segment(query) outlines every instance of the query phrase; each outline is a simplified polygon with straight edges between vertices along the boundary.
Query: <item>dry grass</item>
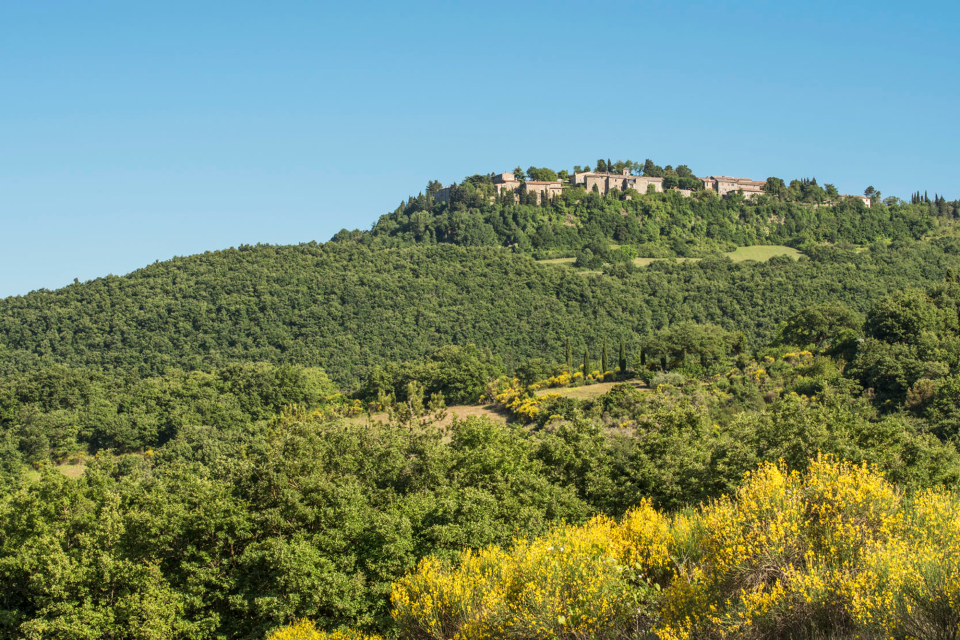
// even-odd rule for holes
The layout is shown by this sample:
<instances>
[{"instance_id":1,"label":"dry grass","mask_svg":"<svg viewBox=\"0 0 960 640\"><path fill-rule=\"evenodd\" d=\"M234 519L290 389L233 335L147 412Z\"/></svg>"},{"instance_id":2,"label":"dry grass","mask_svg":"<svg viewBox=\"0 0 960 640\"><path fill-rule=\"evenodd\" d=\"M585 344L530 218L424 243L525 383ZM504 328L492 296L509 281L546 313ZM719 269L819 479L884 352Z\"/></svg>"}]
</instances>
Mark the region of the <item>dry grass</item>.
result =
<instances>
[{"instance_id":1,"label":"dry grass","mask_svg":"<svg viewBox=\"0 0 960 640\"><path fill-rule=\"evenodd\" d=\"M85 472L86 468L85 463L81 462L76 464L63 464L55 465L54 468L65 476L74 479L78 478ZM41 476L41 472L31 467L26 470L25 477L28 481L33 481L38 480Z\"/></svg>"},{"instance_id":2,"label":"dry grass","mask_svg":"<svg viewBox=\"0 0 960 640\"><path fill-rule=\"evenodd\" d=\"M779 245L758 245L754 246L739 247L734 251L723 254L735 262L741 262L749 260L764 262L775 256L785 255L794 259L798 259L802 253L790 247ZM701 258L637 258L632 261L637 266L643 267L660 260L675 260L679 262L692 261L697 261Z\"/></svg>"},{"instance_id":3,"label":"dry grass","mask_svg":"<svg viewBox=\"0 0 960 640\"><path fill-rule=\"evenodd\" d=\"M485 405L455 405L446 408L446 415L443 420L434 424L439 427L449 426L455 418L464 419L471 417L483 417L505 424L510 416L509 412L493 404ZM358 423L366 423L370 421L387 422L388 414L384 412L354 417L347 420Z\"/></svg>"},{"instance_id":4,"label":"dry grass","mask_svg":"<svg viewBox=\"0 0 960 640\"><path fill-rule=\"evenodd\" d=\"M793 248L781 245L754 245L756 246L739 247L734 251L723 254L735 262L741 262L750 260L764 262L775 256L784 255L796 259L804 254ZM665 260L674 260L678 262L697 261L701 258L635 258L632 263L639 267L645 267L654 262ZM538 261L544 264L573 265L576 258L553 258ZM600 271L585 271L586 274L602 273Z\"/></svg>"},{"instance_id":5,"label":"dry grass","mask_svg":"<svg viewBox=\"0 0 960 640\"><path fill-rule=\"evenodd\" d=\"M794 259L797 259L803 254L795 249L790 247L778 245L755 245L757 246L738 247L735 251L724 254L736 262L749 260L762 261L766 261L775 256L785 255Z\"/></svg>"},{"instance_id":6,"label":"dry grass","mask_svg":"<svg viewBox=\"0 0 960 640\"><path fill-rule=\"evenodd\" d=\"M55 468L68 478L79 478L86 470L85 464L81 463L79 464L67 464L59 465Z\"/></svg>"},{"instance_id":7,"label":"dry grass","mask_svg":"<svg viewBox=\"0 0 960 640\"><path fill-rule=\"evenodd\" d=\"M536 392L537 395L554 394L558 394L562 397L566 397L579 400L593 399L602 395L613 389L617 384L626 384L636 389L648 389L642 380L637 379L633 379L622 382L611 382L575 387L545 389L541 389Z\"/></svg>"}]
</instances>

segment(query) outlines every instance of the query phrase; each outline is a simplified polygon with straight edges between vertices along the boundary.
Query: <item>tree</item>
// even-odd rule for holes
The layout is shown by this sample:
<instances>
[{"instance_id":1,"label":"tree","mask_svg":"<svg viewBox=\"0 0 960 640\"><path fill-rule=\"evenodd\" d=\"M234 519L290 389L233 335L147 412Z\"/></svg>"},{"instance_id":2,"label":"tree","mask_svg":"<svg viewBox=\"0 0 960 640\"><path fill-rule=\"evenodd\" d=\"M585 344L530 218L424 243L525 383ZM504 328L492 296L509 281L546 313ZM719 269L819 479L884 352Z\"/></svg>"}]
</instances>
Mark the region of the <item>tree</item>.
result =
<instances>
[{"instance_id":1,"label":"tree","mask_svg":"<svg viewBox=\"0 0 960 640\"><path fill-rule=\"evenodd\" d=\"M583 356L583 375L585 379L590 373L590 368L589 353L587 348L585 348Z\"/></svg>"},{"instance_id":2,"label":"tree","mask_svg":"<svg viewBox=\"0 0 960 640\"><path fill-rule=\"evenodd\" d=\"M765 192L774 197L781 198L786 192L786 186L783 179L775 177L768 177L763 188Z\"/></svg>"},{"instance_id":3,"label":"tree","mask_svg":"<svg viewBox=\"0 0 960 640\"><path fill-rule=\"evenodd\" d=\"M682 165L678 165L675 171L678 176L682 178L693 178L695 177L693 173L687 165L683 164Z\"/></svg>"},{"instance_id":4,"label":"tree","mask_svg":"<svg viewBox=\"0 0 960 640\"><path fill-rule=\"evenodd\" d=\"M572 346L570 337L568 335L566 346L566 360L567 372L572 375L573 371L572 364Z\"/></svg>"},{"instance_id":5,"label":"tree","mask_svg":"<svg viewBox=\"0 0 960 640\"><path fill-rule=\"evenodd\" d=\"M679 186L679 179L675 176L665 176L662 185L665 190L669 189L673 189Z\"/></svg>"},{"instance_id":6,"label":"tree","mask_svg":"<svg viewBox=\"0 0 960 640\"><path fill-rule=\"evenodd\" d=\"M608 365L607 342L605 337L602 342L601 367L601 376L605 375L608 369Z\"/></svg>"},{"instance_id":7,"label":"tree","mask_svg":"<svg viewBox=\"0 0 960 640\"><path fill-rule=\"evenodd\" d=\"M518 166L513 169L514 176L515 174L516 179L521 180L523 179L524 174L524 170L519 166Z\"/></svg>"},{"instance_id":8,"label":"tree","mask_svg":"<svg viewBox=\"0 0 960 640\"><path fill-rule=\"evenodd\" d=\"M426 192L431 195L434 194L442 189L442 182L434 180L430 180L427 185Z\"/></svg>"},{"instance_id":9,"label":"tree","mask_svg":"<svg viewBox=\"0 0 960 640\"><path fill-rule=\"evenodd\" d=\"M831 184L825 184L824 187L827 197L834 199L839 197L839 193L835 185Z\"/></svg>"},{"instance_id":10,"label":"tree","mask_svg":"<svg viewBox=\"0 0 960 640\"><path fill-rule=\"evenodd\" d=\"M623 339L621 337L620 341L619 360L618 365L619 371L622 376L626 374L627 365L625 348L625 344Z\"/></svg>"},{"instance_id":11,"label":"tree","mask_svg":"<svg viewBox=\"0 0 960 640\"><path fill-rule=\"evenodd\" d=\"M697 324L687 321L665 328L645 341L644 348L653 358L659 358L668 365L672 363L678 366L687 365L689 355L698 358L700 365L706 367L713 363L725 360L738 341L738 335L711 324Z\"/></svg>"},{"instance_id":12,"label":"tree","mask_svg":"<svg viewBox=\"0 0 960 640\"><path fill-rule=\"evenodd\" d=\"M606 162L602 159L598 159L596 165L596 172L601 173L606 173L608 170L608 166Z\"/></svg>"},{"instance_id":13,"label":"tree","mask_svg":"<svg viewBox=\"0 0 960 640\"><path fill-rule=\"evenodd\" d=\"M651 159L646 159L643 168L643 176L659 177L663 177L663 170L660 166L655 165Z\"/></svg>"},{"instance_id":14,"label":"tree","mask_svg":"<svg viewBox=\"0 0 960 640\"><path fill-rule=\"evenodd\" d=\"M532 166L527 169L526 175L529 179L535 181L556 181L558 178L556 172L548 168L539 168Z\"/></svg>"},{"instance_id":15,"label":"tree","mask_svg":"<svg viewBox=\"0 0 960 640\"><path fill-rule=\"evenodd\" d=\"M836 302L828 302L808 307L790 317L786 322L781 333L781 339L786 344L801 346L814 345L818 348L831 344L845 331L849 331L860 334L864 318L843 304Z\"/></svg>"},{"instance_id":16,"label":"tree","mask_svg":"<svg viewBox=\"0 0 960 640\"><path fill-rule=\"evenodd\" d=\"M876 304L867 315L864 332L877 339L889 343L919 343L925 334L939 335L944 331L947 315L940 309L926 292L918 289L908 289L893 293ZM951 321L956 322L955 312Z\"/></svg>"}]
</instances>

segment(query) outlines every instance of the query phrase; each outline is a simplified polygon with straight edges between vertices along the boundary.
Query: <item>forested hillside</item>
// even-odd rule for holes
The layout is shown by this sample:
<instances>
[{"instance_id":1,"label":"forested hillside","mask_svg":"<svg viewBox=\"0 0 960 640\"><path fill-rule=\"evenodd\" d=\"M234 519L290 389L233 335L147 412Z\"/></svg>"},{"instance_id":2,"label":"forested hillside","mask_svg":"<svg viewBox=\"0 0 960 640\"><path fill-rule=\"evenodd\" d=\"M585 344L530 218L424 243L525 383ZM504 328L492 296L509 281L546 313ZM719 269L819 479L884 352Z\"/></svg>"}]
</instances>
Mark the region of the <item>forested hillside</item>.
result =
<instances>
[{"instance_id":1,"label":"forested hillside","mask_svg":"<svg viewBox=\"0 0 960 640\"><path fill-rule=\"evenodd\" d=\"M378 246L395 246L416 243L451 243L466 246L505 246L541 257L578 254L586 247L610 261L632 257L698 256L739 246L762 244L786 244L797 247L808 243L837 242L868 244L883 240L920 239L944 222L952 222L960 213L960 204L935 195L934 200L916 194L909 204L893 196L880 203L880 193L875 191L875 206L868 206L859 199L840 197L833 185L819 186L815 179L794 180L788 185L778 178L767 178L766 193L750 200L735 192L720 197L693 177L679 177L669 165L666 171L654 165L644 170L644 175L666 176L664 184L683 179L694 190L690 198L671 188L662 193L612 190L605 195L573 185L565 185L560 195L537 204L536 195L504 191L498 195L490 176L473 175L451 189L449 202L437 202L433 196L440 183L430 182L425 193L407 199L392 213L382 216L369 233L342 231L334 239L338 241L354 240ZM544 170L556 180L557 172L531 167L527 172L530 179L540 179ZM623 246L624 252L607 253L610 242Z\"/></svg>"},{"instance_id":2,"label":"forested hillside","mask_svg":"<svg viewBox=\"0 0 960 640\"><path fill-rule=\"evenodd\" d=\"M133 273L0 300L0 638L265 639L359 640L377 634L396 639L563 638L877 638L956 637L960 574L960 244L953 227L958 204L915 194L910 202L846 199L812 181L776 182L750 202L740 194L596 193L574 187L541 204L493 196L489 176L475 176L451 189L450 203L435 202L436 183L364 232L340 232L332 243L248 246L159 262ZM643 166L693 187L692 172ZM723 254L736 246L753 245L752 260L736 261ZM450 418L453 403L474 412L464 420ZM528 178L552 179L550 170L531 168Z\"/></svg>"},{"instance_id":3,"label":"forested hillside","mask_svg":"<svg viewBox=\"0 0 960 640\"><path fill-rule=\"evenodd\" d=\"M569 335L578 350L603 338L625 340L632 354L644 335L682 320L713 323L743 332L751 345L768 342L783 319L808 304L832 299L862 312L887 292L942 279L949 267L960 269L956 240L928 242L903 241L859 251L823 246L810 248L805 259L775 258L766 263L736 263L720 258L683 263L660 262L641 269L607 267L606 273L591 273L539 262L506 249L442 246L383 249L357 243L289 246L252 246L177 259L152 265L125 277L108 277L54 291L41 291L0 301L0 370L9 373L58 364L134 372L138 376L156 375L171 369L200 369L247 361L322 367L338 384L355 385L374 364L419 358L444 345L474 343L503 357L507 367L531 357L560 358Z\"/></svg>"}]
</instances>

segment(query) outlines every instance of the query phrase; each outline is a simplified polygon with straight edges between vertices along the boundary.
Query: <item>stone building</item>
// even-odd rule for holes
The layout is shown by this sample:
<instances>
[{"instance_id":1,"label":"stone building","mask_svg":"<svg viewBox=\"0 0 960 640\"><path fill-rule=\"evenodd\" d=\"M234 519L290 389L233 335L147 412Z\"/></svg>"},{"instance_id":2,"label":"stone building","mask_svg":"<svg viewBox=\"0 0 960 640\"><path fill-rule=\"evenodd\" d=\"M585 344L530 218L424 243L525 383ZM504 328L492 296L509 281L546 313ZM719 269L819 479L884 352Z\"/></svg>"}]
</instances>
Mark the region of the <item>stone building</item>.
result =
<instances>
[{"instance_id":1,"label":"stone building","mask_svg":"<svg viewBox=\"0 0 960 640\"><path fill-rule=\"evenodd\" d=\"M595 185L600 195L606 195L610 190L615 188L621 191L632 188L643 194L647 193L648 185L652 184L657 192L663 192L663 178L644 176L632 176L626 169L620 174L589 172L578 172L574 174L573 184L582 186L588 191L592 191Z\"/></svg>"},{"instance_id":2,"label":"stone building","mask_svg":"<svg viewBox=\"0 0 960 640\"><path fill-rule=\"evenodd\" d=\"M449 203L452 187L446 187L441 189L434 194L434 198L435 202L440 203Z\"/></svg>"},{"instance_id":3,"label":"stone building","mask_svg":"<svg viewBox=\"0 0 960 640\"><path fill-rule=\"evenodd\" d=\"M544 197L551 198L562 194L562 182L558 180L556 181L526 181L523 186L524 193L530 193L532 192L537 194L537 205L541 204Z\"/></svg>"},{"instance_id":4,"label":"stone building","mask_svg":"<svg viewBox=\"0 0 960 640\"><path fill-rule=\"evenodd\" d=\"M501 195L504 190L507 190L516 193L520 188L522 183L516 178L514 173L508 172L503 173L492 176L492 180L498 196Z\"/></svg>"},{"instance_id":5,"label":"stone building","mask_svg":"<svg viewBox=\"0 0 960 640\"><path fill-rule=\"evenodd\" d=\"M872 201L869 197L861 195L845 194L841 194L840 198L844 199L849 198L855 198L861 200L868 207L872 206Z\"/></svg>"},{"instance_id":6,"label":"stone building","mask_svg":"<svg viewBox=\"0 0 960 640\"><path fill-rule=\"evenodd\" d=\"M728 176L709 176L700 178L706 190L713 190L721 196L734 192L742 190L745 198L750 199L755 197L763 192L763 188L767 183L764 181L759 181L743 178L736 178Z\"/></svg>"}]
</instances>

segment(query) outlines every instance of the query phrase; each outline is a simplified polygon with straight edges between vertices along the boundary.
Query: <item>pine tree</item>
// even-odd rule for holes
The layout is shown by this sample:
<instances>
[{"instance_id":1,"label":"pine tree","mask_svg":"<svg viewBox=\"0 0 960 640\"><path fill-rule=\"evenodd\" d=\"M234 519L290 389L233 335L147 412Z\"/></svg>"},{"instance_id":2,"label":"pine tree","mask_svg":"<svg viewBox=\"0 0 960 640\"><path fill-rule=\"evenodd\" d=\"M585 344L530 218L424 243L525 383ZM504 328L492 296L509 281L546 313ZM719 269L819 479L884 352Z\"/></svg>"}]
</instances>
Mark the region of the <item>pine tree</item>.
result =
<instances>
[{"instance_id":1,"label":"pine tree","mask_svg":"<svg viewBox=\"0 0 960 640\"><path fill-rule=\"evenodd\" d=\"M583 358L583 375L584 379L589 375L590 371L589 353L587 348L585 348Z\"/></svg>"},{"instance_id":2,"label":"pine tree","mask_svg":"<svg viewBox=\"0 0 960 640\"><path fill-rule=\"evenodd\" d=\"M572 375L572 349L571 340L568 336L566 346L566 362L567 370L568 374Z\"/></svg>"},{"instance_id":3,"label":"pine tree","mask_svg":"<svg viewBox=\"0 0 960 640\"><path fill-rule=\"evenodd\" d=\"M608 363L607 344L606 338L604 338L602 343L601 366L601 376L605 376L608 369L607 367Z\"/></svg>"},{"instance_id":4,"label":"pine tree","mask_svg":"<svg viewBox=\"0 0 960 640\"><path fill-rule=\"evenodd\" d=\"M627 366L626 358L625 345L622 337L620 341L619 364L619 371L622 377L626 374L626 370Z\"/></svg>"}]
</instances>

